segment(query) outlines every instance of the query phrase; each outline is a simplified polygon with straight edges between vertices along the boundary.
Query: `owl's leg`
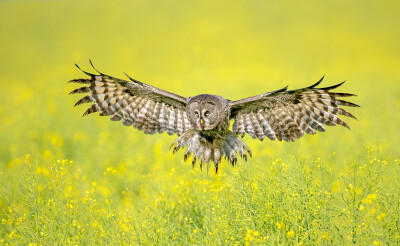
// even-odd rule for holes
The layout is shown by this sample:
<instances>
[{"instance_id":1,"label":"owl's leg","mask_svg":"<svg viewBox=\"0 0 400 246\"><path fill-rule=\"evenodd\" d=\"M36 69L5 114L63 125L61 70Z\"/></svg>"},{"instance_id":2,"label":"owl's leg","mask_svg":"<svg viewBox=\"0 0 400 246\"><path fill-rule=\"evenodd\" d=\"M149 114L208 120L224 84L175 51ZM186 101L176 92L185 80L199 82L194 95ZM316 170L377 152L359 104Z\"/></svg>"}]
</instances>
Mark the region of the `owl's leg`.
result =
<instances>
[{"instance_id":1,"label":"owl's leg","mask_svg":"<svg viewBox=\"0 0 400 246\"><path fill-rule=\"evenodd\" d=\"M219 148L215 148L214 151L214 162L216 170L216 174L218 172L219 164L221 161L221 149Z\"/></svg>"},{"instance_id":2,"label":"owl's leg","mask_svg":"<svg viewBox=\"0 0 400 246\"><path fill-rule=\"evenodd\" d=\"M198 131L194 130L189 130L176 139L171 146L171 149L173 146L173 154L181 148L187 147L184 156L184 160L186 160L193 154L192 166L193 164L193 167L198 159L200 162L200 169L203 163L207 163L207 171L208 169L208 164L210 161L214 162L215 168L218 173L219 164L223 156L234 166L237 162L237 154L239 154L243 159L247 160L247 152L251 157L251 152L244 142L239 138L232 132L228 131L225 136L221 136L211 139L207 139L202 136Z\"/></svg>"},{"instance_id":3,"label":"owl's leg","mask_svg":"<svg viewBox=\"0 0 400 246\"><path fill-rule=\"evenodd\" d=\"M251 158L252 154L250 150L244 142L232 132L228 131L224 139L223 140L221 149L222 151L222 155L234 166L237 162L237 152L246 162L247 160L247 152Z\"/></svg>"},{"instance_id":4,"label":"owl's leg","mask_svg":"<svg viewBox=\"0 0 400 246\"><path fill-rule=\"evenodd\" d=\"M213 146L212 160L213 160L216 171L218 174L219 164L221 161L222 154L221 149L222 144L223 140L221 139L214 139L212 144Z\"/></svg>"},{"instance_id":5,"label":"owl's leg","mask_svg":"<svg viewBox=\"0 0 400 246\"><path fill-rule=\"evenodd\" d=\"M221 163L221 158L224 156L226 160L234 166L237 162L237 153L247 162L247 152L251 158L252 154L250 150L244 142L231 131L227 131L225 136L217 138L213 141L213 159L217 173L220 161Z\"/></svg>"},{"instance_id":6,"label":"owl's leg","mask_svg":"<svg viewBox=\"0 0 400 246\"><path fill-rule=\"evenodd\" d=\"M187 148L184 155L184 160L186 161L193 153L193 158L192 162L193 166L198 159L204 162L204 158L202 158L204 150L205 150L204 140L197 131L192 129L193 130L189 130L184 133L174 141L170 147L171 149L173 146L173 153L177 152L180 148L182 148L187 147Z\"/></svg>"}]
</instances>

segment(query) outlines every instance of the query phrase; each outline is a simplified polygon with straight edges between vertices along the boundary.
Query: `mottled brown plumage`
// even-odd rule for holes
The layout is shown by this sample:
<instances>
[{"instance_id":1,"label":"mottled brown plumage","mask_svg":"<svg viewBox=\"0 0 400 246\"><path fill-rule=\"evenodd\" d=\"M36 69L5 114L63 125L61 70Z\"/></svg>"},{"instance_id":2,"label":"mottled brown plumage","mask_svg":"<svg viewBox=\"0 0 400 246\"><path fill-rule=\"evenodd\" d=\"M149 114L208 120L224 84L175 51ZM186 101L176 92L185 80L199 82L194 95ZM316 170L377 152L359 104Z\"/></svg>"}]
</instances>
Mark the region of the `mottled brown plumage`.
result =
<instances>
[{"instance_id":1,"label":"mottled brown plumage","mask_svg":"<svg viewBox=\"0 0 400 246\"><path fill-rule=\"evenodd\" d=\"M350 128L338 115L356 118L340 106L358 107L358 105L337 98L343 97L356 96L348 93L335 93L330 91L343 84L343 82L334 86L322 88L316 88L321 82L323 78L315 84L306 88L288 91L286 87L282 89L235 101L228 100L216 95L204 94L187 98L162 90L128 77L131 81L116 78L100 73L96 75L81 70L91 78L85 79L75 79L70 81L87 85L74 90L69 94L82 93L89 93L77 102L74 106L86 103L93 102L83 116L96 112L101 116L110 116L111 120L117 121L121 120L124 125L133 127L147 134L152 134L165 132L170 135L177 133L178 137L172 145L174 153L181 148L187 147L184 156L185 160L193 155L193 166L198 159L201 164L213 161L218 172L218 165L223 157L233 165L237 162L237 154L247 161L247 153L251 156L251 152L244 142L237 136L243 137L246 133L253 137L263 141L266 136L269 140L292 141L303 136L304 132L308 134L314 134L318 131L325 131L324 125L333 126L338 124ZM234 120L233 132L229 130L230 120Z\"/></svg>"}]
</instances>

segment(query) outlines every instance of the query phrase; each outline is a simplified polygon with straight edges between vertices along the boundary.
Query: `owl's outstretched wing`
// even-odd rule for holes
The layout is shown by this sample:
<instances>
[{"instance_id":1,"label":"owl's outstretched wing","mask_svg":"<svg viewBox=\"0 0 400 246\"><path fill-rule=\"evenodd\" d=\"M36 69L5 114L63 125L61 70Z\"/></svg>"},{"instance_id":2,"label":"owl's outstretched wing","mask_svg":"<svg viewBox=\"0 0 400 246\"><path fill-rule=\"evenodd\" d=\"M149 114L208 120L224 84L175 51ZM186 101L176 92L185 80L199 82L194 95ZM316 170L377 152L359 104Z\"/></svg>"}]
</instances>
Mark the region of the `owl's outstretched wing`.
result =
<instances>
[{"instance_id":1,"label":"owl's outstretched wing","mask_svg":"<svg viewBox=\"0 0 400 246\"><path fill-rule=\"evenodd\" d=\"M96 75L81 70L91 78L85 79L76 79L69 81L72 82L86 84L86 86L74 90L69 94L82 93L90 93L75 103L75 106L85 103L94 102L86 111L83 116L100 111L100 116L110 116L111 120L118 121L122 119L122 123L126 126L132 125L137 129L142 130L147 134L152 134L166 132L170 135L176 133L180 135L187 130L192 128L186 113L186 107L187 99L178 95L162 90L128 77L132 81L128 81L112 77L101 73L95 70L100 74Z\"/></svg>"},{"instance_id":2,"label":"owl's outstretched wing","mask_svg":"<svg viewBox=\"0 0 400 246\"><path fill-rule=\"evenodd\" d=\"M301 89L288 91L286 87L279 90L235 101L230 104L231 112L231 119L234 119L233 129L234 133L243 137L245 132L254 138L258 138L262 141L265 136L274 141L276 137L280 141L292 141L303 136L304 132L311 134L315 134L317 130L323 132L326 130L323 124L331 126L338 124L350 128L338 115L344 115L355 119L354 116L339 106L360 107L350 102L338 99L340 97L347 97L356 95L345 93L337 93L330 91L342 85L344 82L330 87L320 88L315 88L320 84L324 77L322 77L317 83L309 87Z\"/></svg>"}]
</instances>

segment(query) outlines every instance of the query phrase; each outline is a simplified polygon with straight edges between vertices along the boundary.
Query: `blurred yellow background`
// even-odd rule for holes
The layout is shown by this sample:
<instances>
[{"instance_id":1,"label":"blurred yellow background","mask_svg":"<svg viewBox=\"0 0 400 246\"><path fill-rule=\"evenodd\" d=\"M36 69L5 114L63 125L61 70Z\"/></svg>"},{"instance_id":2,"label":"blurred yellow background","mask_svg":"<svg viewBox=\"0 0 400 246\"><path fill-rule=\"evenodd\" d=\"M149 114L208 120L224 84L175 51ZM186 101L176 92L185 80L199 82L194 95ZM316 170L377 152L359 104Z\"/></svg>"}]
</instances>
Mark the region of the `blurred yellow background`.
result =
<instances>
[{"instance_id":1,"label":"blurred yellow background","mask_svg":"<svg viewBox=\"0 0 400 246\"><path fill-rule=\"evenodd\" d=\"M287 85L292 89L308 86L325 76L322 86L329 86L345 80L348 81L336 91L358 94L351 101L362 107L349 109L359 120L345 119L352 131L339 127L327 127L327 132L305 137L292 143L253 140L246 135L245 140L255 155L246 163L238 162L242 168L251 168L254 163L262 163L277 157L288 160L293 157L319 157L327 160L335 151L337 159L333 162L337 169L346 161L354 160L365 146L377 145L383 155L398 159L400 152L400 31L400 1L226 1L75 1L0 1L0 84L0 171L17 179L24 162L25 154L29 154L33 162L49 165L59 159L73 159L75 171L79 169L87 180L114 184L118 192L125 187L140 187L142 174L164 175L173 168L182 170L182 176L192 169L189 162L183 163L183 151L173 155L168 147L176 137L163 135L148 136L137 130L98 116L81 117L87 105L74 108L74 103L81 97L67 94L77 86L66 83L70 80L86 76L74 66L75 62L83 69L91 72L89 58L100 72L124 79L123 71L138 80L186 97L204 93L215 94L234 100L278 89ZM118 178L104 178L104 173L114 169ZM232 168L223 163L224 173ZM160 185L168 185L167 181L158 180Z\"/></svg>"},{"instance_id":2,"label":"blurred yellow background","mask_svg":"<svg viewBox=\"0 0 400 246\"><path fill-rule=\"evenodd\" d=\"M71 135L79 129L83 131L97 123L113 131L122 131L128 136L137 135L141 138L142 133L127 129L105 119L94 117L84 119L78 118L84 110L71 108L76 98L66 95L73 87L65 82L71 79L85 76L72 64L76 63L86 70L90 70L89 59L104 73L123 78L123 71L137 79L184 96L191 96L203 93L217 94L233 100L277 89L287 85L293 89L309 85L325 75L324 86L347 80L346 84L337 90L358 94L354 101L363 107L352 111L360 121L348 120L352 132L342 129L329 129L325 135L317 136L319 145L336 136L338 141L330 141L335 144L369 144L379 141L386 146L399 146L400 60L399 3L395 1L316 1L304 3L289 0L284 3L261 1L54 1L5 1L0 3L0 43L0 78L3 89L1 93L2 135L2 152L9 152L8 145L18 143L15 137L6 137L11 132L18 131L26 137L29 132L41 129L58 132L62 135ZM257 143L258 146L276 148L280 144L268 142ZM311 137L306 137L299 142L313 141ZM21 153L30 152L29 147L21 149ZM157 137L149 137L148 141L157 141ZM71 121L76 128L70 130Z\"/></svg>"}]
</instances>

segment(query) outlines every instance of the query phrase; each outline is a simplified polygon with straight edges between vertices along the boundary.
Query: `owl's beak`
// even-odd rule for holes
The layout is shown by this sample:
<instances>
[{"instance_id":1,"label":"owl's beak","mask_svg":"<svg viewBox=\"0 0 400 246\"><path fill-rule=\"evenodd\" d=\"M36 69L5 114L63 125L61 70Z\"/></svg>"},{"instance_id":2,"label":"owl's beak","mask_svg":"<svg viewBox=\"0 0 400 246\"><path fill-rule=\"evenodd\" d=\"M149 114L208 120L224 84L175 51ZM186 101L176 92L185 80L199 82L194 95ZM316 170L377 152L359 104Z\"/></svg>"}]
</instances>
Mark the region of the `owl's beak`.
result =
<instances>
[{"instance_id":1,"label":"owl's beak","mask_svg":"<svg viewBox=\"0 0 400 246\"><path fill-rule=\"evenodd\" d=\"M204 120L202 119L200 119L200 124L202 128L204 125Z\"/></svg>"}]
</instances>

